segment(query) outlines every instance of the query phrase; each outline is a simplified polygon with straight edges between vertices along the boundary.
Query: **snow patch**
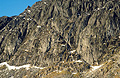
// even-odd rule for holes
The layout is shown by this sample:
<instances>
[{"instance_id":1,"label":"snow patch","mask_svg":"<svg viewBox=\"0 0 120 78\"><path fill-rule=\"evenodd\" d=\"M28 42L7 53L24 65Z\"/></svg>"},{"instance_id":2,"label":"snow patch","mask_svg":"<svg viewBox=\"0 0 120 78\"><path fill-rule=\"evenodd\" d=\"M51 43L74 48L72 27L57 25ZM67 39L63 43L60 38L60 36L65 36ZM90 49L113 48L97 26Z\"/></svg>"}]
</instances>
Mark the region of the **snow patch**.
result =
<instances>
[{"instance_id":1,"label":"snow patch","mask_svg":"<svg viewBox=\"0 0 120 78\"><path fill-rule=\"evenodd\" d=\"M97 8L97 10L100 10L100 8Z\"/></svg>"},{"instance_id":2,"label":"snow patch","mask_svg":"<svg viewBox=\"0 0 120 78\"><path fill-rule=\"evenodd\" d=\"M16 16L15 18L12 20L16 20Z\"/></svg>"},{"instance_id":3,"label":"snow patch","mask_svg":"<svg viewBox=\"0 0 120 78\"><path fill-rule=\"evenodd\" d=\"M17 70L22 68L26 68L26 70L29 70L31 68L44 69L46 67L42 67L32 66L29 64L24 65L20 66L11 66L8 64L6 63L8 62L2 62L4 63L0 63L0 67L4 65L6 65L6 67L10 70L15 70L16 69Z\"/></svg>"},{"instance_id":4,"label":"snow patch","mask_svg":"<svg viewBox=\"0 0 120 78\"><path fill-rule=\"evenodd\" d=\"M19 15L19 17L23 17L25 15Z\"/></svg>"},{"instance_id":5,"label":"snow patch","mask_svg":"<svg viewBox=\"0 0 120 78\"><path fill-rule=\"evenodd\" d=\"M70 53L73 53L77 50L72 50L74 51L70 51Z\"/></svg>"},{"instance_id":6,"label":"snow patch","mask_svg":"<svg viewBox=\"0 0 120 78\"><path fill-rule=\"evenodd\" d=\"M108 9L111 11L113 9Z\"/></svg>"},{"instance_id":7,"label":"snow patch","mask_svg":"<svg viewBox=\"0 0 120 78\"><path fill-rule=\"evenodd\" d=\"M41 26L37 26L37 28L41 28Z\"/></svg>"},{"instance_id":8,"label":"snow patch","mask_svg":"<svg viewBox=\"0 0 120 78\"><path fill-rule=\"evenodd\" d=\"M61 46L65 47L63 46L66 46L62 44Z\"/></svg>"},{"instance_id":9,"label":"snow patch","mask_svg":"<svg viewBox=\"0 0 120 78\"><path fill-rule=\"evenodd\" d=\"M23 14L26 15L26 13Z\"/></svg>"},{"instance_id":10,"label":"snow patch","mask_svg":"<svg viewBox=\"0 0 120 78\"><path fill-rule=\"evenodd\" d=\"M73 72L72 74L77 74L77 72Z\"/></svg>"},{"instance_id":11,"label":"snow patch","mask_svg":"<svg viewBox=\"0 0 120 78\"><path fill-rule=\"evenodd\" d=\"M64 63L64 61L61 62Z\"/></svg>"},{"instance_id":12,"label":"snow patch","mask_svg":"<svg viewBox=\"0 0 120 78\"><path fill-rule=\"evenodd\" d=\"M27 20L33 20L31 18L27 18Z\"/></svg>"},{"instance_id":13,"label":"snow patch","mask_svg":"<svg viewBox=\"0 0 120 78\"><path fill-rule=\"evenodd\" d=\"M27 52L30 51L26 49L25 51Z\"/></svg>"},{"instance_id":14,"label":"snow patch","mask_svg":"<svg viewBox=\"0 0 120 78\"><path fill-rule=\"evenodd\" d=\"M0 64L0 66L6 65L6 66L9 70L13 70L17 69L26 68L28 70L30 66L30 64L25 65L21 66L11 66L5 62L4 62Z\"/></svg>"},{"instance_id":15,"label":"snow patch","mask_svg":"<svg viewBox=\"0 0 120 78\"><path fill-rule=\"evenodd\" d=\"M32 66L32 68L40 69L44 69L46 67L42 67Z\"/></svg>"},{"instance_id":16,"label":"snow patch","mask_svg":"<svg viewBox=\"0 0 120 78\"><path fill-rule=\"evenodd\" d=\"M4 36L1 37L4 38Z\"/></svg>"},{"instance_id":17,"label":"snow patch","mask_svg":"<svg viewBox=\"0 0 120 78\"><path fill-rule=\"evenodd\" d=\"M74 62L79 62L79 63L83 61L80 60L78 60Z\"/></svg>"},{"instance_id":18,"label":"snow patch","mask_svg":"<svg viewBox=\"0 0 120 78\"><path fill-rule=\"evenodd\" d=\"M45 1L44 4L47 4Z\"/></svg>"},{"instance_id":19,"label":"snow patch","mask_svg":"<svg viewBox=\"0 0 120 78\"><path fill-rule=\"evenodd\" d=\"M92 71L96 71L94 70L98 69L104 65L102 64L103 65L95 66L90 66L92 67Z\"/></svg>"},{"instance_id":20,"label":"snow patch","mask_svg":"<svg viewBox=\"0 0 120 78\"><path fill-rule=\"evenodd\" d=\"M29 14L31 11L32 10L28 10Z\"/></svg>"},{"instance_id":21,"label":"snow patch","mask_svg":"<svg viewBox=\"0 0 120 78\"><path fill-rule=\"evenodd\" d=\"M98 11L102 8L96 8L98 9L94 9L94 11ZM103 6L102 9L104 8Z\"/></svg>"}]
</instances>

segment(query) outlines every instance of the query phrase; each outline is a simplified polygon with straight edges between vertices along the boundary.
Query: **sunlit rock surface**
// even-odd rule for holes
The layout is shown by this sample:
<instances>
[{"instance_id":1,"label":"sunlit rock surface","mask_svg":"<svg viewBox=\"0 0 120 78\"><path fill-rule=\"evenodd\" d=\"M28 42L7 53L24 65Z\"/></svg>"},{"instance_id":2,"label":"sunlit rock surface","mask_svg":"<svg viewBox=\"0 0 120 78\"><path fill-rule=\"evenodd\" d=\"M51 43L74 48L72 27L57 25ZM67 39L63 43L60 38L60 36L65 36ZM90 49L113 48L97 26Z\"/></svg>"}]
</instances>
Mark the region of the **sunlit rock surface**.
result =
<instances>
[{"instance_id":1,"label":"sunlit rock surface","mask_svg":"<svg viewBox=\"0 0 120 78\"><path fill-rule=\"evenodd\" d=\"M120 1L118 0L43 0L35 3L32 7L28 6L23 13L17 16L9 17L5 16L0 18L0 78L43 78L41 77L50 78L88 78L115 78L113 77L120 78ZM13 69L9 69L12 65Z\"/></svg>"}]
</instances>

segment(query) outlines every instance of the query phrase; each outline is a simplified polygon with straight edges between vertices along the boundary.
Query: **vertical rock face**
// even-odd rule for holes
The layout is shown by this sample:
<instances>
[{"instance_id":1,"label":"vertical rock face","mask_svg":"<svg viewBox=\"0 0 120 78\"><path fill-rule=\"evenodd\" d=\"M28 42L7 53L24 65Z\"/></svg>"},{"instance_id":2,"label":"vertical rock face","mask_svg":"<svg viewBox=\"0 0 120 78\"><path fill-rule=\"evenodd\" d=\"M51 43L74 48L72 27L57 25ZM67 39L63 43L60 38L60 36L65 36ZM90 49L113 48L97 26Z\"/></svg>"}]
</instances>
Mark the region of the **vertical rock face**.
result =
<instances>
[{"instance_id":1,"label":"vertical rock face","mask_svg":"<svg viewBox=\"0 0 120 78\"><path fill-rule=\"evenodd\" d=\"M65 69L70 72L70 73L67 73L64 77L68 77L69 74L75 72L81 72L81 74L79 73L79 77L101 77L107 73L108 76L111 71L111 70L100 75L96 74L93 76L90 74L85 74L84 71L90 70L90 65L94 65L98 64L106 63L106 68L108 64L107 61L116 55L119 57L120 45L120 1L118 0L63 0L43 0L38 2L37 2L31 7L27 7L23 13L22 13L18 16L9 17L3 16L5 17L0 17L0 62L4 62L7 61L11 65L20 65L29 64L37 66L46 67L46 71L44 70L37 70L35 73L34 70L31 74L35 75L37 77L50 77L49 74L55 70L59 70L63 71L63 69ZM84 62L80 63L76 63L75 60L81 60ZM24 74L19 77L22 77L28 74ZM118 67L120 62L116 63ZM42 75L41 72L46 72L47 74L43 73ZM30 74L27 78L32 77ZM74 77L74 75L70 75L70 77L73 77ZM116 70L116 67L112 69ZM100 72L102 72L107 71L104 69L105 70ZM17 71L20 73L21 70ZM62 75L59 77L63 77ZM16 77L18 76L13 76ZM111 76L114 77L116 76Z\"/></svg>"}]
</instances>

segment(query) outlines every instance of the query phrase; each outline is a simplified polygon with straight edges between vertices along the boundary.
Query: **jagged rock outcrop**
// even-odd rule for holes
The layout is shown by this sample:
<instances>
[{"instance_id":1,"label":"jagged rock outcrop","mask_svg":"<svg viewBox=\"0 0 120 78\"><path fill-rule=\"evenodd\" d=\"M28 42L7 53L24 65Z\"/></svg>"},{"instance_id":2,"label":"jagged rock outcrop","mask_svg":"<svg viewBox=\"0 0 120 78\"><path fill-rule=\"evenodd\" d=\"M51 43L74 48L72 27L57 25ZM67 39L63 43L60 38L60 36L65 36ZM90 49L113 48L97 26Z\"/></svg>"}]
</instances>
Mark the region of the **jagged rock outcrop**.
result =
<instances>
[{"instance_id":1,"label":"jagged rock outcrop","mask_svg":"<svg viewBox=\"0 0 120 78\"><path fill-rule=\"evenodd\" d=\"M29 64L41 67L46 67L46 69L42 70L35 69L27 70L17 70L18 73L16 73L13 77L48 77L48 78L52 76L48 75L51 73L55 74L57 73L52 73L56 70L65 71L69 71L67 72L62 72L58 77L74 77L74 75L70 75L74 72L78 72L78 73L75 77L96 77L94 78L101 77L106 77L111 78L107 75L109 75L112 77L119 76L119 74L120 70L116 68L118 67L119 69L120 65L120 61L118 59L120 55L119 53L120 51L120 1L118 0L62 0L41 0L43 1L36 2L32 7L28 6L23 13L22 12L19 16L7 17L0 17L0 62L4 62L7 61L10 65L14 65L21 66L19 65ZM96 74L93 75L87 71L91 70L91 65L98 65L102 64L105 63L106 68L100 71L101 73L102 74L98 75L99 71L97 72L92 72ZM116 57L114 58L115 62L110 62L114 67L107 68L109 64L108 60L112 58ZM116 74L111 76L110 73L116 71L114 70L118 70ZM81 62L74 62L77 60L82 60L82 64ZM13 71L6 71L11 73L17 71L11 70ZM21 71L25 71L27 73L21 73ZM5 77L5 76L6 75L2 76L0 77ZM8 74L6 77L9 77ZM88 74L84 73L88 72ZM15 75L19 74L19 76ZM56 74L55 77L57 77L57 76ZM113 69L114 71L111 70ZM29 72L32 71L31 73ZM4 73L3 71L2 74Z\"/></svg>"}]
</instances>

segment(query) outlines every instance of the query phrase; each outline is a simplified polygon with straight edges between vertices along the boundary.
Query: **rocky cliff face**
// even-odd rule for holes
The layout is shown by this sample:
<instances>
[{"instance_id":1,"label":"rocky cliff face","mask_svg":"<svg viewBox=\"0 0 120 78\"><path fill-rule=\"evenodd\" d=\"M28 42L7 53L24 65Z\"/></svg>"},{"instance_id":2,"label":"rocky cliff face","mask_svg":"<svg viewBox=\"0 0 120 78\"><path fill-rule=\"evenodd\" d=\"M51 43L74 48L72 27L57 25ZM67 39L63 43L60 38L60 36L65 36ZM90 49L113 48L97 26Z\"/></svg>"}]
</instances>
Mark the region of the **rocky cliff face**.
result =
<instances>
[{"instance_id":1,"label":"rocky cliff face","mask_svg":"<svg viewBox=\"0 0 120 78\"><path fill-rule=\"evenodd\" d=\"M9 77L16 78L22 77L27 78L42 77L51 78L55 77L56 78L70 78L79 77L103 78L103 77L107 78L120 77L120 1L118 0L62 0L43 0L38 2L37 2L31 7L28 6L23 13L18 16L9 17L3 16L5 17L0 17L0 62L6 62L10 65L21 66L21 65L30 64L33 66L42 67L46 67L43 69L30 68L29 70L24 69L14 70L8 70L5 65L0 67L0 77L4 77L9 78ZM99 71L97 70L92 71L92 66L96 65L100 65L103 64Z\"/></svg>"}]
</instances>

